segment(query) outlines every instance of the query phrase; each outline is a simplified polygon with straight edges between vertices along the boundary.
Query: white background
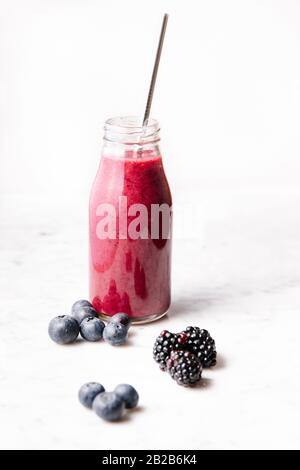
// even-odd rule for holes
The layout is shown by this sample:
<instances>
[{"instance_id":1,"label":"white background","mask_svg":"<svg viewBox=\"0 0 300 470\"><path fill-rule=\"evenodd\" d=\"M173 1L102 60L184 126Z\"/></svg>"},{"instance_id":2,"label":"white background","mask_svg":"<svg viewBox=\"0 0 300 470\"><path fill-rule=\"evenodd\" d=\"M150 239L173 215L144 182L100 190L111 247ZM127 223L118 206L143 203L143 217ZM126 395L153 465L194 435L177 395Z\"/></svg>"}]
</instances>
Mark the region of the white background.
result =
<instances>
[{"instance_id":1,"label":"white background","mask_svg":"<svg viewBox=\"0 0 300 470\"><path fill-rule=\"evenodd\" d=\"M0 445L4 448L291 448L299 447L299 383L300 239L299 187L300 123L300 3L295 0L184 1L0 0L0 160L1 288L0 401ZM174 301L169 318L155 324L134 329L130 346L121 352L105 345L83 344L63 349L47 341L47 321L56 314L67 313L74 299L87 296L87 207L89 190L99 162L103 121L110 116L143 113L163 12L170 16L152 113L161 122L163 156L176 207L193 206L201 226L196 235L189 236L194 220L188 220L183 234L175 230L173 281ZM156 369L151 357L152 342L161 329L179 330L191 323L210 329L216 338L220 359L217 370L205 372L204 386L192 391L180 388ZM76 389L86 380L100 380L109 388L123 381L134 383L141 393L141 409L122 425L107 425L77 404Z\"/></svg>"},{"instance_id":2,"label":"white background","mask_svg":"<svg viewBox=\"0 0 300 470\"><path fill-rule=\"evenodd\" d=\"M193 179L203 186L298 187L298 169L300 113L300 95L299 26L300 4L296 1L151 1L115 1L43 0L31 1L1 0L1 191L5 191L65 197L79 192L87 194L98 161L103 121L108 117L121 114L141 114L144 108L162 15L166 10L171 14L152 114L160 120L163 131L163 145L169 177L175 185Z\"/></svg>"}]
</instances>

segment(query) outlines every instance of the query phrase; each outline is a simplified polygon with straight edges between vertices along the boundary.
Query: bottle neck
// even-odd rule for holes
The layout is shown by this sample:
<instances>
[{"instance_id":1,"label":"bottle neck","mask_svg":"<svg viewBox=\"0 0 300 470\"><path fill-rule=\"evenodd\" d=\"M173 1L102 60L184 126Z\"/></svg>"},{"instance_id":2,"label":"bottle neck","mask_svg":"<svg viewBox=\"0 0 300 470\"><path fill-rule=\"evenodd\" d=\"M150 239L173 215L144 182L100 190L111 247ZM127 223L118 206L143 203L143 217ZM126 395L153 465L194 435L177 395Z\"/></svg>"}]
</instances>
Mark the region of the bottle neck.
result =
<instances>
[{"instance_id":1,"label":"bottle neck","mask_svg":"<svg viewBox=\"0 0 300 470\"><path fill-rule=\"evenodd\" d=\"M146 126L141 126L141 119L138 117L125 116L108 119L105 124L104 133L103 156L118 158L152 158L160 155L159 143L160 139L159 133L160 129L157 121L150 118Z\"/></svg>"}]
</instances>

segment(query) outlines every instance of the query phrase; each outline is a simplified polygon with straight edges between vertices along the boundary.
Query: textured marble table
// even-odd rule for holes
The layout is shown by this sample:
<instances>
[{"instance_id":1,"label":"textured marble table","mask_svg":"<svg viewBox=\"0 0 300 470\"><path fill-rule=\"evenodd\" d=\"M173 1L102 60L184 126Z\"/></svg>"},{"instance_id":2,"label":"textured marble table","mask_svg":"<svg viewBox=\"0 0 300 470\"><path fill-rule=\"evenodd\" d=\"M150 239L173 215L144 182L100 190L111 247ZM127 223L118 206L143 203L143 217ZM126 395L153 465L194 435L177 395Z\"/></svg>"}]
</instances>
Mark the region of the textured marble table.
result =
<instances>
[{"instance_id":1,"label":"textured marble table","mask_svg":"<svg viewBox=\"0 0 300 470\"><path fill-rule=\"evenodd\" d=\"M79 341L73 345L61 347L51 342L47 335L48 321L55 315L68 313L74 300L87 296L87 215L83 204L59 203L16 196L3 197L1 205L0 286L1 295L0 388L0 448L45 449L184 449L299 448L300 438L299 424L300 368L299 341L300 307L300 192L224 190L199 192L190 199L201 202L197 215L200 223L193 234L194 221L188 221L183 233L179 234L179 218L175 224L173 276L173 301L169 316L156 323L132 328L129 344L121 348L115 348L103 343L90 344ZM155 338L162 329L179 330L191 324L207 328L215 337L219 354L218 365L212 370L205 370L201 385L193 389L181 388L157 368L152 358L152 346ZM77 391L81 384L91 380L99 381L109 389L122 382L132 383L140 392L140 407L119 424L105 423L78 403Z\"/></svg>"}]
</instances>

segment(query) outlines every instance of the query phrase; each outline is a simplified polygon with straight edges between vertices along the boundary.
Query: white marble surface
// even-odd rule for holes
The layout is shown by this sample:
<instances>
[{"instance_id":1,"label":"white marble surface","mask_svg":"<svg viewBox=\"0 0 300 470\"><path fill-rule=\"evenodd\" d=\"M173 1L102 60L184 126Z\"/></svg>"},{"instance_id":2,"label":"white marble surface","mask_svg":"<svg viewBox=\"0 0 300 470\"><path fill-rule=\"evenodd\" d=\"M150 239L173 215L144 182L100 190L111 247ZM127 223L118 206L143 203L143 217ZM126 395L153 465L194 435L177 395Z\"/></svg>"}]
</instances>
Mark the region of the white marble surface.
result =
<instances>
[{"instance_id":1,"label":"white marble surface","mask_svg":"<svg viewBox=\"0 0 300 470\"><path fill-rule=\"evenodd\" d=\"M47 338L47 323L54 315L68 313L73 300L87 296L87 249L86 212L82 204L58 204L16 196L2 199L1 211L0 282L1 299L0 384L0 447L12 449L125 449L178 449L299 448L300 357L299 352L300 296L300 192L229 190L205 191L194 194L201 203L200 213L202 224L198 235L189 239L176 238L174 243L173 302L169 317L150 325L133 328L128 347L114 348L102 343L92 344L80 342L66 347L57 346ZM161 329L180 330L191 323L209 329L215 338L219 355L218 367L204 372L202 385L195 389L181 388L155 366L151 352L154 339ZM132 383L140 392L140 408L120 424L107 424L78 404L77 391L81 384L90 380L100 381L109 389L121 382Z\"/></svg>"}]
</instances>

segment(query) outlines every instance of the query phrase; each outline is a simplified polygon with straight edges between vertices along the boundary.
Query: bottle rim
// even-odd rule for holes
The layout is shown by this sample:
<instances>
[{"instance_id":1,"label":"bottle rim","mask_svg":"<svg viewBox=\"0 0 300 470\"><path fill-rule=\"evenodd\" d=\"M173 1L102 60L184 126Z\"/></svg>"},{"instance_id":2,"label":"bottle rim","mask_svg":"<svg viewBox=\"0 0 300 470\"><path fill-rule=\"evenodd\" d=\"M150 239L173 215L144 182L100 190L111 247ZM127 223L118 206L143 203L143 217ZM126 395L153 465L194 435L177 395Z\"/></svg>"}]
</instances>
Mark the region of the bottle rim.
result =
<instances>
[{"instance_id":1,"label":"bottle rim","mask_svg":"<svg viewBox=\"0 0 300 470\"><path fill-rule=\"evenodd\" d=\"M119 142L131 144L140 143L147 143L159 141L159 135L160 127L158 121L153 118L149 118L147 124L143 126L141 116L118 116L110 118L105 121L104 130L105 132L104 139L112 142Z\"/></svg>"}]
</instances>

